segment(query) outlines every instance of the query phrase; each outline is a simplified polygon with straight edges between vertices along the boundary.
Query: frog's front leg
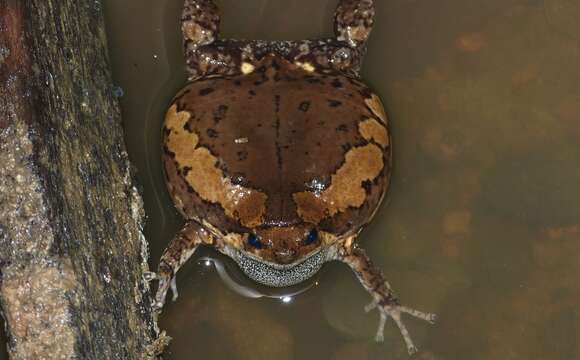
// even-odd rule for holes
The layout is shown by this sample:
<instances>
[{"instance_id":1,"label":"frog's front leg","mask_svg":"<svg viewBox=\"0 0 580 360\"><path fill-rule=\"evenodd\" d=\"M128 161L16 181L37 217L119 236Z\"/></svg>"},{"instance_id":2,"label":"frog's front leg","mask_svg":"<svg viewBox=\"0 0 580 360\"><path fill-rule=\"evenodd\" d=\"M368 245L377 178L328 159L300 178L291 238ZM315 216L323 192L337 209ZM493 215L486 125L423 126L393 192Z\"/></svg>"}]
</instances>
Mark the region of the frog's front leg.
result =
<instances>
[{"instance_id":1,"label":"frog's front leg","mask_svg":"<svg viewBox=\"0 0 580 360\"><path fill-rule=\"evenodd\" d=\"M373 296L373 301L365 308L366 312L378 307L380 315L380 321L376 336L376 341L383 341L383 335L384 327L387 317L390 316L396 323L405 341L409 354L415 353L417 349L414 345L409 333L401 319L401 314L406 313L434 324L436 315L415 310L402 305L379 269L373 265L371 261L364 251L356 246L352 241L347 241L347 244L338 252L338 259L349 265L365 288Z\"/></svg>"},{"instance_id":2,"label":"frog's front leg","mask_svg":"<svg viewBox=\"0 0 580 360\"><path fill-rule=\"evenodd\" d=\"M195 221L189 221L174 238L164 252L162 256L159 264L157 273L150 273L146 275L149 280L158 279L158 289L155 298L155 308L161 309L164 304L167 291L171 287L174 301L178 297L175 276L180 267L187 261L199 246L203 244L212 245L216 245L216 240L211 234Z\"/></svg>"}]
</instances>

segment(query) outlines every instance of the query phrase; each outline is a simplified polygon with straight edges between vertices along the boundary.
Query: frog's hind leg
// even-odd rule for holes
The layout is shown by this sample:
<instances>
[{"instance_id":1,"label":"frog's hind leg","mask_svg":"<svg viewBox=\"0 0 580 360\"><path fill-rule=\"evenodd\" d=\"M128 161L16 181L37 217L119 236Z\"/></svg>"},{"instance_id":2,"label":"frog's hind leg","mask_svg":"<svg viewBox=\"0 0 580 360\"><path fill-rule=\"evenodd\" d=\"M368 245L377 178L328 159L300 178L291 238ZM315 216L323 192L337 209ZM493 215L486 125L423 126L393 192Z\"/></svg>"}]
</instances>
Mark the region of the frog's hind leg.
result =
<instances>
[{"instance_id":1,"label":"frog's hind leg","mask_svg":"<svg viewBox=\"0 0 580 360\"><path fill-rule=\"evenodd\" d=\"M425 320L432 323L436 320L436 315L423 312L402 306L380 270L374 266L366 254L363 250L350 243L338 252L337 258L349 265L355 273L362 284L373 297L373 302L365 307L365 312L377 308L380 315L380 321L376 336L376 341L382 341L384 327L387 317L391 317L397 325L406 344L409 355L418 351L414 344L408 331L401 318L401 314L405 313L417 318Z\"/></svg>"},{"instance_id":2,"label":"frog's hind leg","mask_svg":"<svg viewBox=\"0 0 580 360\"><path fill-rule=\"evenodd\" d=\"M335 23L334 23L336 39L347 43L352 48L357 49L362 48L364 53L364 48L367 40L372 30L374 14L375 13L373 0L340 0L335 13Z\"/></svg>"},{"instance_id":3,"label":"frog's hind leg","mask_svg":"<svg viewBox=\"0 0 580 360\"><path fill-rule=\"evenodd\" d=\"M210 46L218 37L220 20L217 6L210 0L185 0L182 12L181 23L184 51L188 71L192 77L197 77L204 74L206 65L202 60L203 54L202 48Z\"/></svg>"},{"instance_id":4,"label":"frog's hind leg","mask_svg":"<svg viewBox=\"0 0 580 360\"><path fill-rule=\"evenodd\" d=\"M355 77L359 77L361 65L366 52L366 43L370 35L372 29L374 16L374 7L373 0L340 0L335 12L334 21L335 37L320 42L312 41L307 41L297 47L298 51L295 60L302 64L308 63L312 64L321 69L331 68Z\"/></svg>"},{"instance_id":5,"label":"frog's hind leg","mask_svg":"<svg viewBox=\"0 0 580 360\"><path fill-rule=\"evenodd\" d=\"M174 238L164 252L162 256L159 264L157 273L147 273L145 277L149 280L158 280L158 287L155 299L155 308L160 309L163 307L168 289L171 287L174 301L178 295L175 280L175 276L180 267L187 261L199 246L203 244L214 245L215 241L214 237L200 225L196 222L190 220Z\"/></svg>"},{"instance_id":6,"label":"frog's hind leg","mask_svg":"<svg viewBox=\"0 0 580 360\"><path fill-rule=\"evenodd\" d=\"M217 6L210 0L185 0L182 12L181 25L184 43L196 47L210 44L217 39L219 28L220 19Z\"/></svg>"}]
</instances>

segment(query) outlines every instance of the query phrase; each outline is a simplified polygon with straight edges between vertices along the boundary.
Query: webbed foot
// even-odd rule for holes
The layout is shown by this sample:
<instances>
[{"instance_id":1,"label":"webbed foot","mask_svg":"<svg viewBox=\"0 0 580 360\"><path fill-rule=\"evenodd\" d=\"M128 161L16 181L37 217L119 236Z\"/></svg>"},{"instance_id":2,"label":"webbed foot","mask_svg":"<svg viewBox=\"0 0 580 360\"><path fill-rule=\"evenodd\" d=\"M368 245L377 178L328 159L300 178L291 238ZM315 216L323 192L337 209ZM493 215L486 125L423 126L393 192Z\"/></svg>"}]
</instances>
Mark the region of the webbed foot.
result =
<instances>
[{"instance_id":1,"label":"webbed foot","mask_svg":"<svg viewBox=\"0 0 580 360\"><path fill-rule=\"evenodd\" d=\"M431 313L425 313L405 306L397 305L380 305L380 307L376 301L374 301L365 307L365 312L368 312L376 308L378 309L380 316L379 324L375 338L377 342L384 342L384 328L386 321L389 316L394 320L400 331L404 339L409 355L416 353L418 349L414 344L410 335L406 327L401 318L401 313L406 313L414 317L427 321L432 324L435 323L437 316Z\"/></svg>"},{"instance_id":2,"label":"webbed foot","mask_svg":"<svg viewBox=\"0 0 580 360\"><path fill-rule=\"evenodd\" d=\"M176 277L172 273L169 266L161 264L159 273L149 272L144 272L144 277L146 281L158 280L158 286L153 305L154 310L159 311L163 308L168 290L171 289L172 293L172 301L176 301L178 297L178 294L176 282Z\"/></svg>"},{"instance_id":3,"label":"webbed foot","mask_svg":"<svg viewBox=\"0 0 580 360\"><path fill-rule=\"evenodd\" d=\"M380 318L379 324L375 338L378 343L384 341L384 329L387 317L391 317L397 325L406 345L408 351L411 356L418 351L406 327L401 318L401 314L405 313L417 318L434 323L437 315L423 312L401 305L398 299L384 278L382 272L373 265L368 257L363 250L358 248L352 243L346 243L344 248L339 249L338 259L348 264L356 274L362 284L372 296L374 300L363 309L367 312L377 308L379 312Z\"/></svg>"}]
</instances>

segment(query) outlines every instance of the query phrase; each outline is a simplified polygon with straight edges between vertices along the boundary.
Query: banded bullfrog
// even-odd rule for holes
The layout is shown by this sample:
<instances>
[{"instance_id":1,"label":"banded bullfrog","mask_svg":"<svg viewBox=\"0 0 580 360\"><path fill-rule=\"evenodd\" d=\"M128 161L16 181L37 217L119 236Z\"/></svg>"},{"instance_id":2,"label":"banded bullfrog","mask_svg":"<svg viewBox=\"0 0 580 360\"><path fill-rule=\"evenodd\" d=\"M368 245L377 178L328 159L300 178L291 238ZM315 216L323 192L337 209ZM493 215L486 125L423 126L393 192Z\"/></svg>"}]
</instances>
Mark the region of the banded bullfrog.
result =
<instances>
[{"instance_id":1,"label":"banded bullfrog","mask_svg":"<svg viewBox=\"0 0 580 360\"><path fill-rule=\"evenodd\" d=\"M162 255L157 273L148 277L160 281L154 304L162 309L168 289L176 296L175 273L201 245L209 246L231 257L249 278L271 287L284 287L299 283L311 277L328 261L341 261L350 267L373 299L367 310L378 308L380 320L376 338L382 340L385 321L389 315L398 326L410 353L417 351L400 317L404 313L431 322L435 321L435 315L418 311L402 305L381 272L357 244L357 237L362 228L372 220L387 190L392 168L392 146L388 120L380 99L360 78L359 71L373 23L374 7L372 0L340 0L335 15L335 36L329 39L296 41L247 41L218 38L219 17L217 8L211 0L185 0L181 21L184 49L189 81L173 99L167 110L163 127L163 162L168 190L176 207L187 222Z\"/></svg>"}]
</instances>

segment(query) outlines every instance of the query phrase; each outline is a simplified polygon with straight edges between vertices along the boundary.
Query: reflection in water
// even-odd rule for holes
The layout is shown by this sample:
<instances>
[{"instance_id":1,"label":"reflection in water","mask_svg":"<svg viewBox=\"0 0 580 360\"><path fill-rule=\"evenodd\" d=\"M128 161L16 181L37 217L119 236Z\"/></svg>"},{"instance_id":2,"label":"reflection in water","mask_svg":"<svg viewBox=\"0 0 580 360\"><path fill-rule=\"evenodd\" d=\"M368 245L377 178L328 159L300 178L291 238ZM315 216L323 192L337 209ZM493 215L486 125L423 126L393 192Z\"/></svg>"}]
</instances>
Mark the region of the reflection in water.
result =
<instances>
[{"instance_id":1,"label":"reflection in water","mask_svg":"<svg viewBox=\"0 0 580 360\"><path fill-rule=\"evenodd\" d=\"M580 3L576 0L450 0L428 1L392 0L377 2L376 24L362 75L384 99L393 130L395 168L387 201L371 225L362 233L361 242L385 273L404 303L438 312L440 321L434 328L408 320L408 326L422 349L417 359L580 359L580 289L577 278L580 271L580 175L580 120ZM335 264L327 264L318 284L283 304L284 293L267 293L250 285L227 262L223 264L228 286L211 267L191 261L177 278L181 297L165 309L160 324L174 338L167 359L409 359L394 326L387 326L384 345L372 342L378 316L362 312L369 298L349 270ZM144 191L153 267L173 233L182 225L165 191L160 164L160 125L169 100L185 82L178 22L181 0L105 0L115 82L125 90L122 103L128 147ZM298 39L331 34L331 13L337 1L225 0L216 1L223 11L223 36L241 38ZM230 290L236 287L244 296Z\"/></svg>"},{"instance_id":2,"label":"reflection in water","mask_svg":"<svg viewBox=\"0 0 580 360\"><path fill-rule=\"evenodd\" d=\"M250 298L262 298L260 297L279 299L284 303L290 303L294 297L304 292L313 286L318 285L317 275L299 284L290 287L276 288L262 285L246 277L240 270L235 262L231 259L218 253L208 251L208 255L200 257L201 262L207 267L214 266L220 278L230 289L243 296Z\"/></svg>"}]
</instances>

